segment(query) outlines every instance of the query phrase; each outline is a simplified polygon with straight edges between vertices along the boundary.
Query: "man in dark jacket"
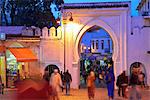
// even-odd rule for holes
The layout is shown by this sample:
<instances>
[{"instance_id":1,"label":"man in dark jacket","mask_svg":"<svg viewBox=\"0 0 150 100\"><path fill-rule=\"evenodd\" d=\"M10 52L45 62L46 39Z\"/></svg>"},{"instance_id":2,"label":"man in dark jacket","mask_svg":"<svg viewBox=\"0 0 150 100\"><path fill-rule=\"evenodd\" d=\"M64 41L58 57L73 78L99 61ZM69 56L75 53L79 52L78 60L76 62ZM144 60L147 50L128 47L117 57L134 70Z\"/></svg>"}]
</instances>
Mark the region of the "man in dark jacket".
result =
<instances>
[{"instance_id":1,"label":"man in dark jacket","mask_svg":"<svg viewBox=\"0 0 150 100\"><path fill-rule=\"evenodd\" d=\"M72 81L72 77L68 70L67 70L64 75L64 77L66 88L66 95L70 95L70 84Z\"/></svg>"},{"instance_id":2,"label":"man in dark jacket","mask_svg":"<svg viewBox=\"0 0 150 100\"><path fill-rule=\"evenodd\" d=\"M123 90L121 85L123 80L122 79L122 74L124 73L122 73L117 77L117 81L116 84L118 88L118 94L120 97L120 93L122 90L122 97L123 95Z\"/></svg>"}]
</instances>

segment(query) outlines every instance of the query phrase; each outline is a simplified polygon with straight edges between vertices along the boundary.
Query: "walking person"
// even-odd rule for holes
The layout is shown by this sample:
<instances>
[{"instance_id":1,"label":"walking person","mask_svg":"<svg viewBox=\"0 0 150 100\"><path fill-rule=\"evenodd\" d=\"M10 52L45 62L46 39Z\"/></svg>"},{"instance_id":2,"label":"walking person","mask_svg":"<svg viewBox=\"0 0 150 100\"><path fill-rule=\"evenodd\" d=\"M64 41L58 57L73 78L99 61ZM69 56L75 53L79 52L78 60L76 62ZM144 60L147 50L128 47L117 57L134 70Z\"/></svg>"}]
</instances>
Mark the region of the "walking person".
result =
<instances>
[{"instance_id":1,"label":"walking person","mask_svg":"<svg viewBox=\"0 0 150 100\"><path fill-rule=\"evenodd\" d=\"M127 99L127 92L126 94L127 90L126 92L128 85L128 76L126 76L125 71L123 71L122 76L122 81L121 85L122 89L122 96Z\"/></svg>"},{"instance_id":2,"label":"walking person","mask_svg":"<svg viewBox=\"0 0 150 100\"><path fill-rule=\"evenodd\" d=\"M122 97L123 95L123 90L121 84L123 83L122 80L123 82L122 75L124 73L121 73L117 78L116 86L118 87L118 96L121 96L120 93L121 92L122 92Z\"/></svg>"},{"instance_id":3,"label":"walking person","mask_svg":"<svg viewBox=\"0 0 150 100\"><path fill-rule=\"evenodd\" d=\"M52 95L53 99L54 100L59 100L58 92L60 91L60 87L62 86L62 82L60 74L58 73L58 69L54 69L54 71L51 76L50 80L50 84L52 87L52 91L53 97Z\"/></svg>"},{"instance_id":4,"label":"walking person","mask_svg":"<svg viewBox=\"0 0 150 100\"><path fill-rule=\"evenodd\" d=\"M144 83L145 74L140 70L138 77L141 87L141 88L145 88L145 81Z\"/></svg>"},{"instance_id":5,"label":"walking person","mask_svg":"<svg viewBox=\"0 0 150 100\"><path fill-rule=\"evenodd\" d=\"M88 96L89 100L94 100L95 90L95 73L91 70L87 78L87 82L88 92Z\"/></svg>"},{"instance_id":6,"label":"walking person","mask_svg":"<svg viewBox=\"0 0 150 100\"><path fill-rule=\"evenodd\" d=\"M122 93L122 97L127 98L126 90L128 85L128 75L127 77L124 70L117 78L117 80L116 84L118 87L118 95L121 96L120 93L121 91Z\"/></svg>"},{"instance_id":7,"label":"walking person","mask_svg":"<svg viewBox=\"0 0 150 100\"><path fill-rule=\"evenodd\" d=\"M132 72L130 79L130 83L129 84L131 87L129 100L141 100L141 96L140 85L138 74L137 72Z\"/></svg>"},{"instance_id":8,"label":"walking person","mask_svg":"<svg viewBox=\"0 0 150 100\"><path fill-rule=\"evenodd\" d=\"M114 83L115 79L113 71L113 67L112 66L107 70L106 77L107 90L108 92L109 100L113 100L114 96Z\"/></svg>"},{"instance_id":9,"label":"walking person","mask_svg":"<svg viewBox=\"0 0 150 100\"><path fill-rule=\"evenodd\" d=\"M60 76L61 75L62 84L63 86L61 88L63 93L64 88L63 85L64 87L64 74L61 70Z\"/></svg>"},{"instance_id":10,"label":"walking person","mask_svg":"<svg viewBox=\"0 0 150 100\"><path fill-rule=\"evenodd\" d=\"M44 71L43 79L47 82L49 82L49 72L48 71Z\"/></svg>"},{"instance_id":11,"label":"walking person","mask_svg":"<svg viewBox=\"0 0 150 100\"><path fill-rule=\"evenodd\" d=\"M64 80L66 87L66 95L70 95L70 85L72 81L72 77L68 70L67 70L64 75Z\"/></svg>"}]
</instances>

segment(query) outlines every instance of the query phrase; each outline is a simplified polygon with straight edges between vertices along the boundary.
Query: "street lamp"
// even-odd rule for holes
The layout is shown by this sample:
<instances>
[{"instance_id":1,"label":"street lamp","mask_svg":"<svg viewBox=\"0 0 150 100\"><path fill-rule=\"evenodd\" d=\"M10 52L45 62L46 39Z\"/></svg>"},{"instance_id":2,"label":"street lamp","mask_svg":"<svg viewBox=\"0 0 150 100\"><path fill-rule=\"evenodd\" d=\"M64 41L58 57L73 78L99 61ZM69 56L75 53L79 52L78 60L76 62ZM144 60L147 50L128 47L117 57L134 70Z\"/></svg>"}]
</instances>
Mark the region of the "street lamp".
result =
<instances>
[{"instance_id":1,"label":"street lamp","mask_svg":"<svg viewBox=\"0 0 150 100\"><path fill-rule=\"evenodd\" d=\"M63 20L64 34L64 73L66 70L66 42L65 44L66 40L66 34L65 36L66 32L66 27L67 21L67 17L71 17L69 19L69 21L73 21L72 13L70 12L63 12Z\"/></svg>"}]
</instances>

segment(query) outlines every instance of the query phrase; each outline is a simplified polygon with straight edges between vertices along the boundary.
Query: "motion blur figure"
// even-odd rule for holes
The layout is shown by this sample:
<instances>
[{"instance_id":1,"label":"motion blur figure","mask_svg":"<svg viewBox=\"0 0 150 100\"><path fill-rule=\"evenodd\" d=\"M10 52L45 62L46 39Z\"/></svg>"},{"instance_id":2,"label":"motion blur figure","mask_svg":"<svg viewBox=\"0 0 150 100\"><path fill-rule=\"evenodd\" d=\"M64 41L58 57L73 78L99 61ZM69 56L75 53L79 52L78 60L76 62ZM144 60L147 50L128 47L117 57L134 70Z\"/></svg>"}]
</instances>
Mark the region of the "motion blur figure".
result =
<instances>
[{"instance_id":1,"label":"motion blur figure","mask_svg":"<svg viewBox=\"0 0 150 100\"><path fill-rule=\"evenodd\" d=\"M141 88L140 90L141 87L140 86L139 77L137 72L133 72L131 75L130 80L130 85L129 83L130 87L131 87L129 100L141 100L142 96L141 98Z\"/></svg>"},{"instance_id":2,"label":"motion blur figure","mask_svg":"<svg viewBox=\"0 0 150 100\"><path fill-rule=\"evenodd\" d=\"M49 82L52 87L53 92L52 90L52 96L53 100L59 100L58 92L60 91L60 87L62 87L62 82L60 74L58 73L58 69L54 69L54 71L51 76L50 81L51 82Z\"/></svg>"},{"instance_id":3,"label":"motion blur figure","mask_svg":"<svg viewBox=\"0 0 150 100\"><path fill-rule=\"evenodd\" d=\"M95 73L91 70L87 78L87 81L88 93L89 100L94 100L95 90Z\"/></svg>"},{"instance_id":4,"label":"motion blur figure","mask_svg":"<svg viewBox=\"0 0 150 100\"><path fill-rule=\"evenodd\" d=\"M4 88L4 84L2 83L2 79L0 74L0 94L3 94Z\"/></svg>"},{"instance_id":5,"label":"motion blur figure","mask_svg":"<svg viewBox=\"0 0 150 100\"><path fill-rule=\"evenodd\" d=\"M16 100L53 100L49 98L51 98L51 96L49 94L49 87L48 82L47 82L44 80L39 80L37 81L29 79L24 79L26 80L23 80L17 83L16 86L18 88L17 95L18 93Z\"/></svg>"}]
</instances>

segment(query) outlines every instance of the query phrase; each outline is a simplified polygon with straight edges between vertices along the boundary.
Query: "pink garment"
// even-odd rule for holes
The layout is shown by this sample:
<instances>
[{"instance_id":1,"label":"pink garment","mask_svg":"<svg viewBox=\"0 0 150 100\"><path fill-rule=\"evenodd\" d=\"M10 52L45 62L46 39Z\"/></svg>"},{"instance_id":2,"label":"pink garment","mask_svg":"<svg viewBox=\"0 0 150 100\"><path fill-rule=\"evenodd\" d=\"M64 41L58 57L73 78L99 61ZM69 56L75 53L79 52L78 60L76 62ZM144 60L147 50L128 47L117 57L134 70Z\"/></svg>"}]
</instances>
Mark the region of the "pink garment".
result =
<instances>
[{"instance_id":1,"label":"pink garment","mask_svg":"<svg viewBox=\"0 0 150 100\"><path fill-rule=\"evenodd\" d=\"M60 90L60 86L62 86L62 84L61 77L59 73L52 73L50 80L50 83L54 90L55 88L58 93Z\"/></svg>"}]
</instances>

